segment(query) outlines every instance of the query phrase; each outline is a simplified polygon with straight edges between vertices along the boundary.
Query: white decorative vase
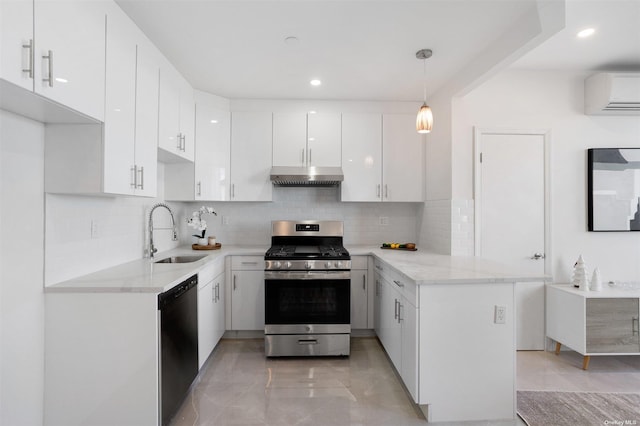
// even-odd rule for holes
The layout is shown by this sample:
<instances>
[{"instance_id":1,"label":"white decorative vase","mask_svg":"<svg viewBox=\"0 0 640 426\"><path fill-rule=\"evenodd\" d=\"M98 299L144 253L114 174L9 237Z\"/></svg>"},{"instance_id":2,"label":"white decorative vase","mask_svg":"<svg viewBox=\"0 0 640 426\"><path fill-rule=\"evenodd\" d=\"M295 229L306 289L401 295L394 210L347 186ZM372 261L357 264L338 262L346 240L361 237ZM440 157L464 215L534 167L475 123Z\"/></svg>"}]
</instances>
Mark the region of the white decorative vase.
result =
<instances>
[{"instance_id":1,"label":"white decorative vase","mask_svg":"<svg viewBox=\"0 0 640 426\"><path fill-rule=\"evenodd\" d=\"M198 242L197 244L201 246L207 246L208 244L208 238L204 237L206 238L198 238Z\"/></svg>"},{"instance_id":2,"label":"white decorative vase","mask_svg":"<svg viewBox=\"0 0 640 426\"><path fill-rule=\"evenodd\" d=\"M593 291L602 291L603 288L602 285L599 268L596 267L593 272L592 279L590 285L590 290Z\"/></svg>"}]
</instances>

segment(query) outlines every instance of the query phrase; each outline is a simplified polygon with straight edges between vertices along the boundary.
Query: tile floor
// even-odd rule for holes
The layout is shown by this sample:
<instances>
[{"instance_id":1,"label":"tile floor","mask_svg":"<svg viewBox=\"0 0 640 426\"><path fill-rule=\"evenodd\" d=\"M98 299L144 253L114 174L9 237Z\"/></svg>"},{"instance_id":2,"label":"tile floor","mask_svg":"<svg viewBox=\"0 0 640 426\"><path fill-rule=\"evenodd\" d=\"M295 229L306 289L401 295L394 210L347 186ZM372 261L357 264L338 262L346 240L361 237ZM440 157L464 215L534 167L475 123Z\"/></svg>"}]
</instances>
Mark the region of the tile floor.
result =
<instances>
[{"instance_id":1,"label":"tile floor","mask_svg":"<svg viewBox=\"0 0 640 426\"><path fill-rule=\"evenodd\" d=\"M342 425L426 426L425 420L410 401L377 339L366 338L352 338L351 356L347 358L264 358L263 339L222 340L205 365L190 394L170 426L185 426L208 425L216 426L237 425L249 426L258 425L288 426L295 425L327 426ZM592 357L589 372L581 369L582 359L577 353L563 351L558 357L551 352L528 351L517 353L517 388L524 390L551 390L617 392L640 392L640 357ZM521 420L510 422L468 422L463 425L522 425Z\"/></svg>"}]
</instances>

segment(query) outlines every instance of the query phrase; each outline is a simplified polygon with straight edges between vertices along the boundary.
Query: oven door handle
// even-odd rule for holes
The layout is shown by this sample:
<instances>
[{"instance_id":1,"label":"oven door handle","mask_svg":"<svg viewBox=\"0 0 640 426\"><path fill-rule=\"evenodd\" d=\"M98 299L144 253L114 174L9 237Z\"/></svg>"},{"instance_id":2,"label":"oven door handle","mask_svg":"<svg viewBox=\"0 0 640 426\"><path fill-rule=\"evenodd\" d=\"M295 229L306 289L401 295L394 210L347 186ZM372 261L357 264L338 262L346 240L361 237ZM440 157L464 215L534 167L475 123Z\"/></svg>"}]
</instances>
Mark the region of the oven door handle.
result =
<instances>
[{"instance_id":1,"label":"oven door handle","mask_svg":"<svg viewBox=\"0 0 640 426\"><path fill-rule=\"evenodd\" d=\"M351 271L338 271L332 270L334 271L265 271L264 276L266 280L322 280L345 279L351 279Z\"/></svg>"},{"instance_id":2,"label":"oven door handle","mask_svg":"<svg viewBox=\"0 0 640 426\"><path fill-rule=\"evenodd\" d=\"M318 344L318 340L316 339L299 339L298 342L299 345L316 345Z\"/></svg>"}]
</instances>

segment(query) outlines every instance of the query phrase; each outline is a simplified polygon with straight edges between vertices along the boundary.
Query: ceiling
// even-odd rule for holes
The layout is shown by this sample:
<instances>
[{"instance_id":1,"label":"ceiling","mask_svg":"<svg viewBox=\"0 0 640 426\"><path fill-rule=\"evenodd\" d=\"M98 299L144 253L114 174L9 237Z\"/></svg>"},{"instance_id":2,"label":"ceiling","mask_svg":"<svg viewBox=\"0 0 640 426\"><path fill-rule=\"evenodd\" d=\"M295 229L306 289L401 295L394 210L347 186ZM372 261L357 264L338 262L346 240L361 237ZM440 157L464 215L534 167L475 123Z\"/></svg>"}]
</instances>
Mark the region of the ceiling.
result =
<instances>
[{"instance_id":1,"label":"ceiling","mask_svg":"<svg viewBox=\"0 0 640 426\"><path fill-rule=\"evenodd\" d=\"M612 67L640 70L640 0L566 0L566 29L561 9L551 9L561 23L547 29L540 10L547 4L562 5L562 0L293 0L116 0L120 5L195 88L229 98L371 100L420 101L425 80L429 95L457 80L459 89L509 64L518 69L551 69L596 70ZM575 31L586 25L596 27L596 33L590 40L576 40ZM424 62L415 58L415 53L422 48L432 48L434 56ZM315 77L323 84L315 88L308 83ZM298 42L286 43L286 37L296 37Z\"/></svg>"}]
</instances>

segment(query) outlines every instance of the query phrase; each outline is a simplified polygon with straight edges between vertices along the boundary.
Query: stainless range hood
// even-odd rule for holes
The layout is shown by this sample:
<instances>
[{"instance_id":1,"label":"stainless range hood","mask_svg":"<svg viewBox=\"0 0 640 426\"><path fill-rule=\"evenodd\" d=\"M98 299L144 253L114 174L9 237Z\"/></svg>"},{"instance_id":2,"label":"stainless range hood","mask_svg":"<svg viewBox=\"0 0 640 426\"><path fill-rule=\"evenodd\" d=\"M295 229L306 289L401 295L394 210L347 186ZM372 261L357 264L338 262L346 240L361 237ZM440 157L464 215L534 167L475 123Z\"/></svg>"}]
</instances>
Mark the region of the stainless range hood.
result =
<instances>
[{"instance_id":1,"label":"stainless range hood","mask_svg":"<svg viewBox=\"0 0 640 426\"><path fill-rule=\"evenodd\" d=\"M337 186L345 179L341 167L296 167L278 166L271 169L270 178L274 185L283 186Z\"/></svg>"}]
</instances>

